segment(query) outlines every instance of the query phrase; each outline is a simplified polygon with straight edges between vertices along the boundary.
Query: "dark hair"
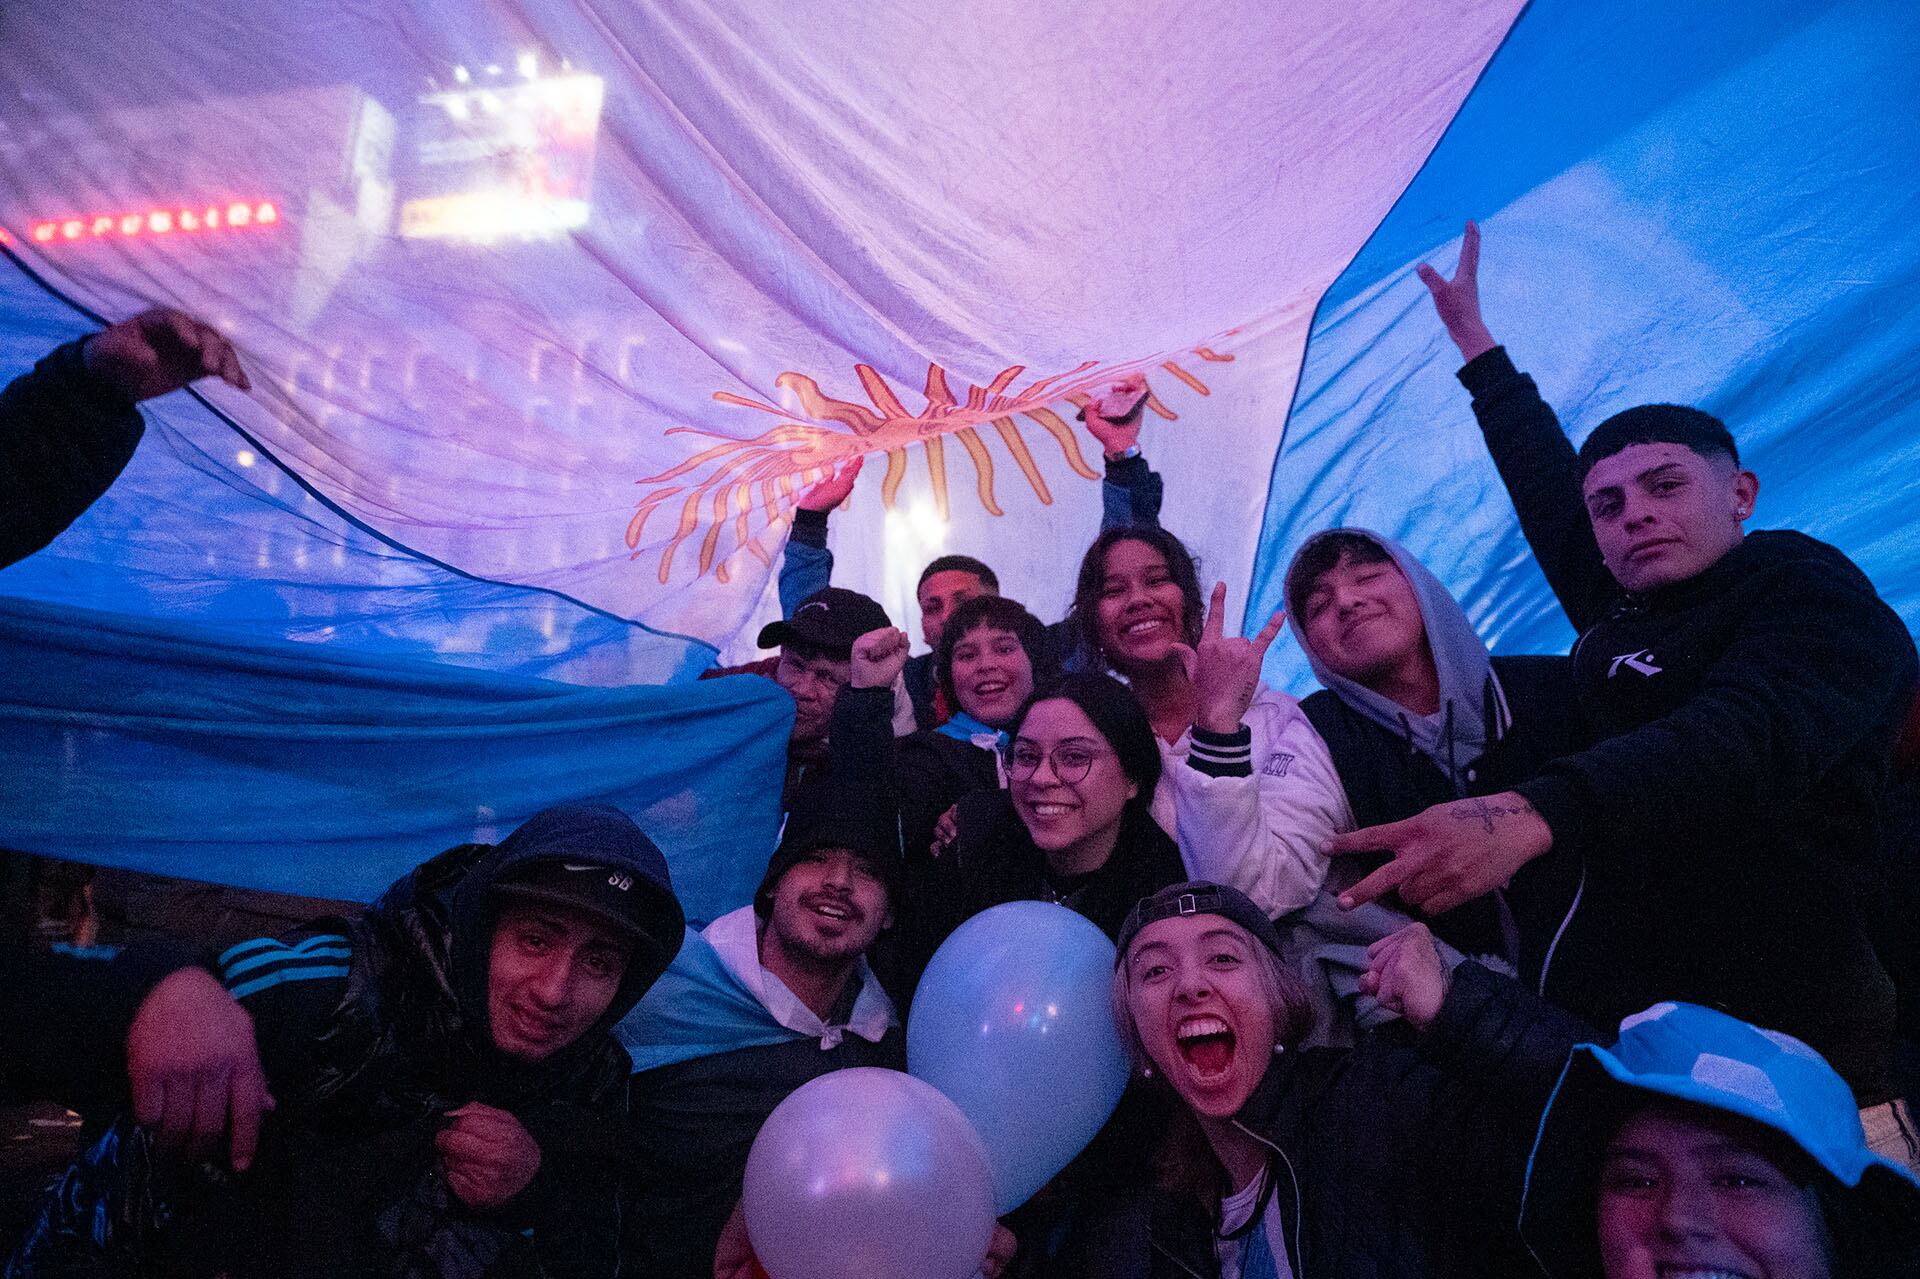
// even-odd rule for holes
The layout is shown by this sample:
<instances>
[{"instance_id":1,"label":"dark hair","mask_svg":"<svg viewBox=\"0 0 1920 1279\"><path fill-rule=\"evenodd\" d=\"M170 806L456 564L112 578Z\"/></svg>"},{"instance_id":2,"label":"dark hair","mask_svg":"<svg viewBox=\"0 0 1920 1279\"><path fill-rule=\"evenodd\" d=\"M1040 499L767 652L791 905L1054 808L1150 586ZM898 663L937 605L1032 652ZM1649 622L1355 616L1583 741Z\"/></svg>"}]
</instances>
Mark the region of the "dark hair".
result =
<instances>
[{"instance_id":1,"label":"dark hair","mask_svg":"<svg viewBox=\"0 0 1920 1279\"><path fill-rule=\"evenodd\" d=\"M971 598L956 606L943 624L940 641L935 650L935 676L937 685L949 708L956 710L961 706L951 679L952 654L959 641L969 632L984 628L1002 629L1015 635L1029 659L1035 688L1052 679L1057 673L1045 626L1019 602L997 595L984 595Z\"/></svg>"},{"instance_id":2,"label":"dark hair","mask_svg":"<svg viewBox=\"0 0 1920 1279\"><path fill-rule=\"evenodd\" d=\"M1137 541L1161 553L1183 597L1183 635L1188 644L1198 644L1205 613L1198 577L1198 562L1177 536L1155 525L1135 525L1106 529L1093 541L1082 559L1068 620L1084 656L1094 669L1107 669L1111 665L1100 646L1098 635L1098 606L1105 575L1108 552L1121 541Z\"/></svg>"},{"instance_id":3,"label":"dark hair","mask_svg":"<svg viewBox=\"0 0 1920 1279\"><path fill-rule=\"evenodd\" d=\"M1605 419L1584 441L1577 456L1582 479L1600 461L1636 444L1678 444L1705 458L1727 457L1736 467L1740 466L1736 443L1722 420L1697 408L1670 404L1651 404L1631 408Z\"/></svg>"},{"instance_id":4,"label":"dark hair","mask_svg":"<svg viewBox=\"0 0 1920 1279\"><path fill-rule=\"evenodd\" d=\"M996 592L1000 589L997 577L991 568L982 561L966 555L952 554L937 557L923 569L916 585L916 592L932 576L941 572L954 571L963 572L976 576L991 591Z\"/></svg>"},{"instance_id":5,"label":"dark hair","mask_svg":"<svg viewBox=\"0 0 1920 1279\"><path fill-rule=\"evenodd\" d=\"M1067 700L1078 706L1115 751L1124 775L1136 785L1137 795L1128 802L1128 808L1149 809L1162 769L1162 760L1148 718L1130 689L1109 675L1075 671L1058 677L1037 689L1013 722L1013 731L1016 735L1036 705L1047 700Z\"/></svg>"},{"instance_id":6,"label":"dark hair","mask_svg":"<svg viewBox=\"0 0 1920 1279\"><path fill-rule=\"evenodd\" d=\"M1304 619L1304 605L1322 576L1345 563L1365 564L1393 562L1392 554L1373 537L1363 533L1338 528L1314 534L1300 549L1288 570L1284 590L1285 599L1290 614L1297 619Z\"/></svg>"}]
</instances>

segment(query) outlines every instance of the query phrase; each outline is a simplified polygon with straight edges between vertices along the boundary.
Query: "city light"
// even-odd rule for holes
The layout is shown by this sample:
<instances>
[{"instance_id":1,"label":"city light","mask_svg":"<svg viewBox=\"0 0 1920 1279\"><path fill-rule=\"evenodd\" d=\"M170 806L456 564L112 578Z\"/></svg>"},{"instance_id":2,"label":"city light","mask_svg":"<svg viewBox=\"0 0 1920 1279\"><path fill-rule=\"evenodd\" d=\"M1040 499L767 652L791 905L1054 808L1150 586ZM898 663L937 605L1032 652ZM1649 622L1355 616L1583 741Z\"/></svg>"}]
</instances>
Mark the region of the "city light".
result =
<instances>
[{"instance_id":1,"label":"city light","mask_svg":"<svg viewBox=\"0 0 1920 1279\"><path fill-rule=\"evenodd\" d=\"M29 239L40 245L97 240L198 233L225 228L248 229L276 225L282 217L274 201L230 201L197 209L177 206L152 208L147 211L60 217L40 220L31 225ZM0 229L0 243L12 243L13 237Z\"/></svg>"}]
</instances>

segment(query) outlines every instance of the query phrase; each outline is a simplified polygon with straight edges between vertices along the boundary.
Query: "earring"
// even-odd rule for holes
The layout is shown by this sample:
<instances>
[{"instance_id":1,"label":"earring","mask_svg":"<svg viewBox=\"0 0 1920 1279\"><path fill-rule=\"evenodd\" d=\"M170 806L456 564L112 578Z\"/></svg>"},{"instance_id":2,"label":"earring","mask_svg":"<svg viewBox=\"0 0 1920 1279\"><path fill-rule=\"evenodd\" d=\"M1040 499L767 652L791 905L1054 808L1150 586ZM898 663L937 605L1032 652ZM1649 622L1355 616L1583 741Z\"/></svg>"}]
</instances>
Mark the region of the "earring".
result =
<instances>
[{"instance_id":1,"label":"earring","mask_svg":"<svg viewBox=\"0 0 1920 1279\"><path fill-rule=\"evenodd\" d=\"M1273 1051L1275 1055L1282 1055L1285 1051L1285 1046L1280 1043L1275 1043Z\"/></svg>"},{"instance_id":2,"label":"earring","mask_svg":"<svg viewBox=\"0 0 1920 1279\"><path fill-rule=\"evenodd\" d=\"M1152 1078L1154 1074L1154 1069L1150 1064L1142 1067L1141 1071L1142 1077L1148 1079Z\"/></svg>"}]
</instances>

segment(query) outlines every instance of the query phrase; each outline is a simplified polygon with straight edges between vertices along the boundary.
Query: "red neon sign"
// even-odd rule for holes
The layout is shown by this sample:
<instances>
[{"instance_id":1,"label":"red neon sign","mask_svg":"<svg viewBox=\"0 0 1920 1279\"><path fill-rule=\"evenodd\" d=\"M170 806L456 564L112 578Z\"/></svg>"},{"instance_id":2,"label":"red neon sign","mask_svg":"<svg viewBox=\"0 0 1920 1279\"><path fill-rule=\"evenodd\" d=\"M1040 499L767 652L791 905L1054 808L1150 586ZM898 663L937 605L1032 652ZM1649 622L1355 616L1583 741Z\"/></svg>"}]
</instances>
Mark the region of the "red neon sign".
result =
<instances>
[{"instance_id":1,"label":"red neon sign","mask_svg":"<svg viewBox=\"0 0 1920 1279\"><path fill-rule=\"evenodd\" d=\"M264 200L214 203L195 208L175 206L118 214L101 214L40 220L32 225L30 235L35 243L47 245L73 241L170 235L273 226L281 220L276 203ZM0 229L0 243L11 243L12 237Z\"/></svg>"}]
</instances>

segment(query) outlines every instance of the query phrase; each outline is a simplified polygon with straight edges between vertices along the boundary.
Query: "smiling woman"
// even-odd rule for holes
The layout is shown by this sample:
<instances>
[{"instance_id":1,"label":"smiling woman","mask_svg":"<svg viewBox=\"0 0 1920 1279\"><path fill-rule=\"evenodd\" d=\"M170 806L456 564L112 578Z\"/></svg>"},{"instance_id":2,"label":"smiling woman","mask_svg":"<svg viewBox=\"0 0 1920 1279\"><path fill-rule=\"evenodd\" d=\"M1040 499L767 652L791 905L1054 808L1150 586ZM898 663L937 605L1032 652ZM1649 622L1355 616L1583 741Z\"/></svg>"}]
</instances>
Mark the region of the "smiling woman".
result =
<instances>
[{"instance_id":1,"label":"smiling woman","mask_svg":"<svg viewBox=\"0 0 1920 1279\"><path fill-rule=\"evenodd\" d=\"M1283 964L1280 938L1259 905L1230 887L1198 881L1168 887L1141 901L1120 930L1113 990L1115 1013L1143 1080L1176 1104L1177 1122L1157 1156L1155 1187L1116 1202L1087 1229L1071 1273L1092 1277L1279 1275L1310 1273L1464 1277L1526 1273L1516 1231L1517 1165L1568 1053L1585 1028L1470 961L1448 974L1424 925L1412 925L1374 945L1362 985L1419 1031L1418 1049L1372 1038L1353 1049L1299 1048L1313 1023L1305 995Z\"/></svg>"},{"instance_id":2,"label":"smiling woman","mask_svg":"<svg viewBox=\"0 0 1920 1279\"><path fill-rule=\"evenodd\" d=\"M1082 557L1070 622L1082 637L1084 661L1111 669L1124 678L1149 719L1163 766L1151 800L1154 820L1176 839L1189 873L1231 883L1254 896L1273 915L1296 909L1313 900L1328 870L1325 848L1333 834L1353 828L1351 812L1326 747L1294 697L1268 688L1259 677L1267 651L1281 630L1284 614L1276 614L1250 639L1226 633L1227 591L1221 582L1203 604L1195 560L1177 536L1158 528L1130 527L1105 531Z\"/></svg>"},{"instance_id":3,"label":"smiling woman","mask_svg":"<svg viewBox=\"0 0 1920 1279\"><path fill-rule=\"evenodd\" d=\"M953 928L977 912L1013 900L1046 900L1069 906L1113 937L1135 900L1186 876L1175 844L1155 823L1147 807L1161 766L1144 715L1125 687L1107 676L1070 673L1038 692L1014 723L1006 759L1008 790L976 791L958 804L956 837L947 851L918 865L914 895L915 975Z\"/></svg>"}]
</instances>

